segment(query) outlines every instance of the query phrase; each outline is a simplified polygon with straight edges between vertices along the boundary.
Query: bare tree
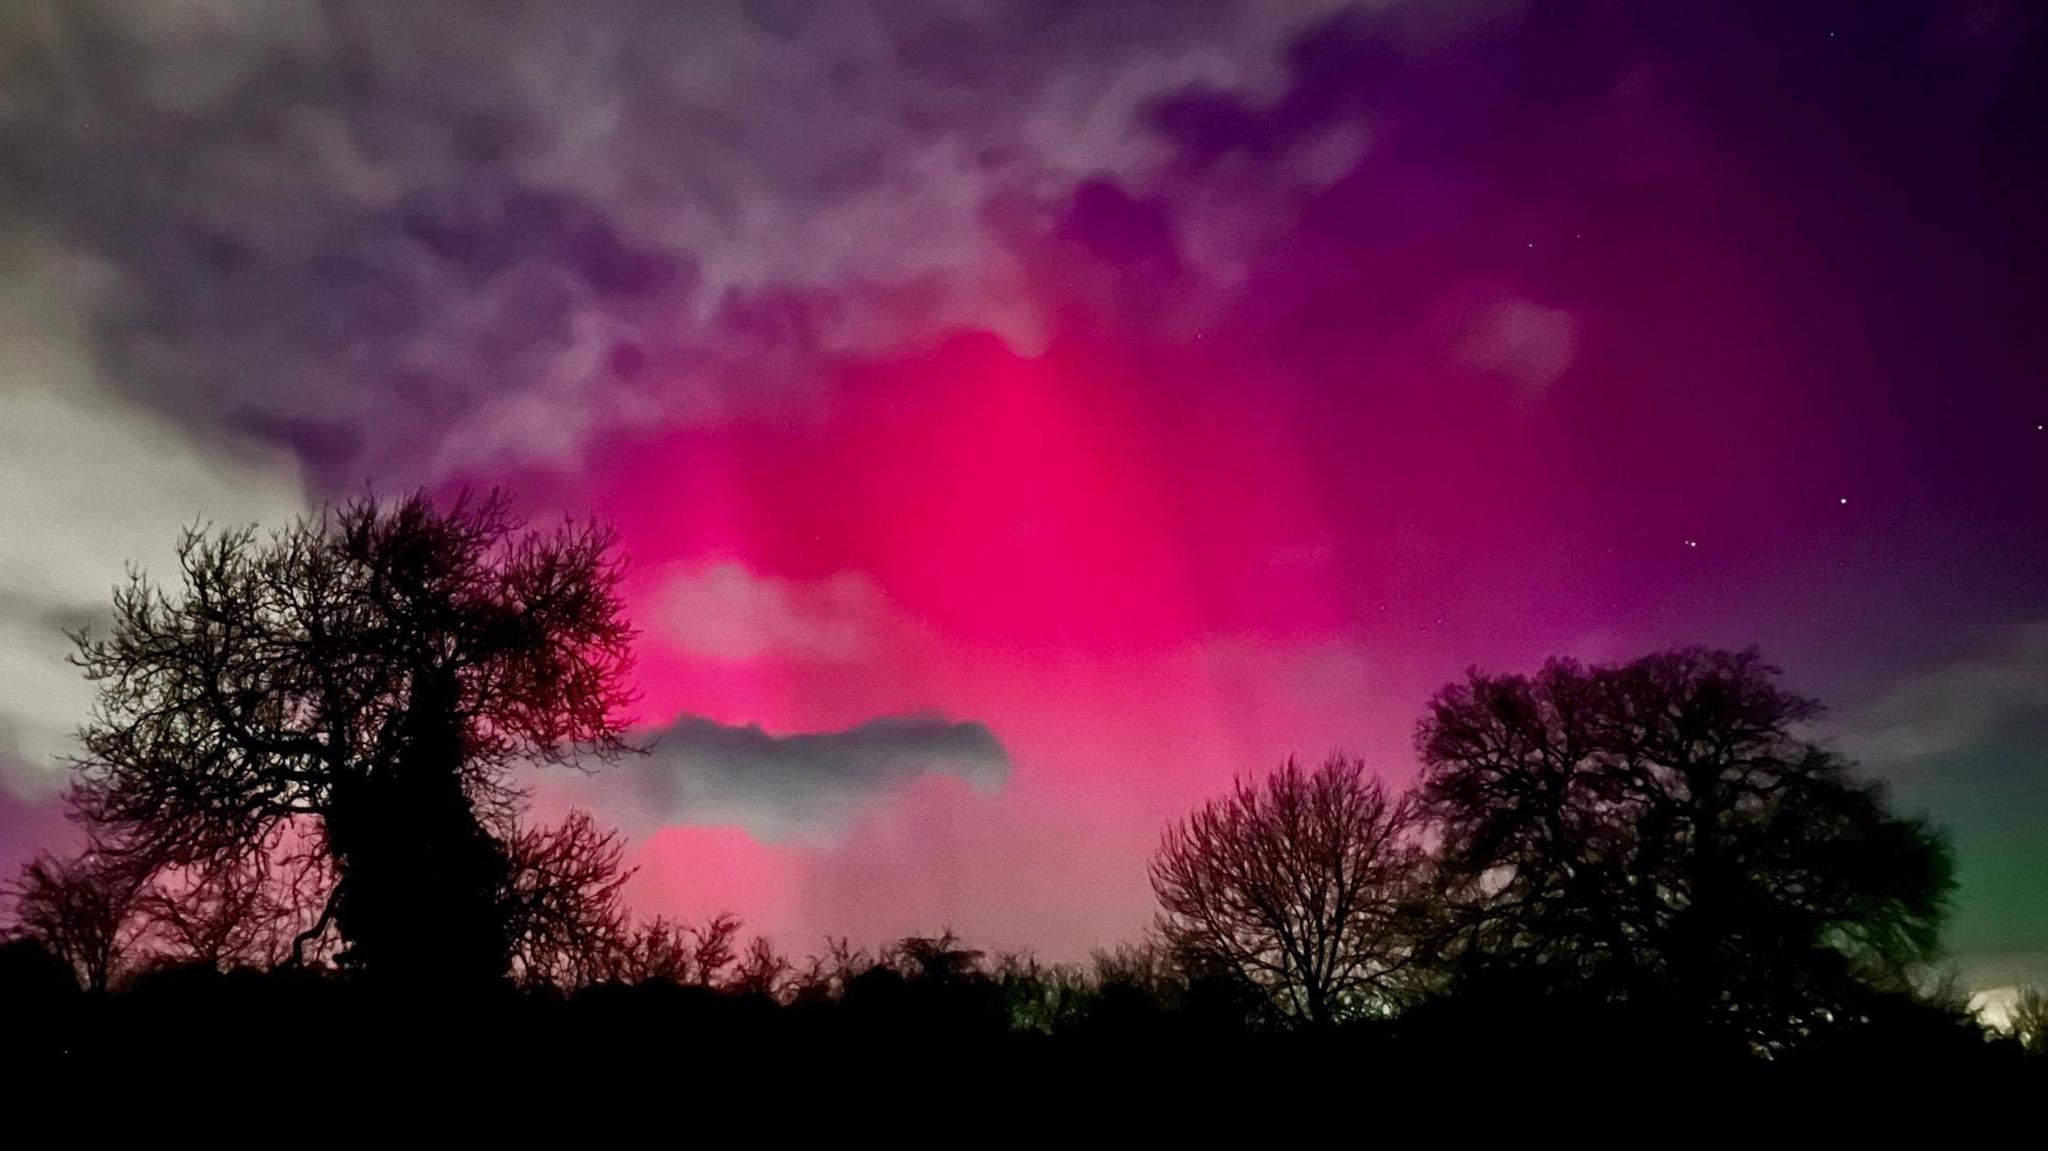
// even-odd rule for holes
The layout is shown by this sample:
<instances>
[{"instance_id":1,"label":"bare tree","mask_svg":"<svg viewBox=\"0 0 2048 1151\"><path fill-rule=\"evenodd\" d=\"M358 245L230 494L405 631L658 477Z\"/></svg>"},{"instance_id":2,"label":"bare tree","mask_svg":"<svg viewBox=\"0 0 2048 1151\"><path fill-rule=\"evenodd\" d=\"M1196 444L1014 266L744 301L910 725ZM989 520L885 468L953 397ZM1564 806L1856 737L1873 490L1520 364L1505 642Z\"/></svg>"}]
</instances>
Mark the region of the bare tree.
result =
<instances>
[{"instance_id":1,"label":"bare tree","mask_svg":"<svg viewBox=\"0 0 2048 1151\"><path fill-rule=\"evenodd\" d=\"M725 969L737 959L736 943L743 924L739 916L730 912L720 912L700 927L692 930L690 982L706 986L718 985L725 978Z\"/></svg>"},{"instance_id":2,"label":"bare tree","mask_svg":"<svg viewBox=\"0 0 2048 1151\"><path fill-rule=\"evenodd\" d=\"M1240 779L1230 794L1206 804L1167 831L1149 872L1161 909L1159 929L1185 965L1196 973L1222 971L1262 988L1282 1016L1321 1024L1387 1010L1397 990L1395 978L1415 955L1408 897L1421 859L1411 837L1412 806L1366 774L1360 762L1337 754L1311 773L1291 759L1261 784Z\"/></svg>"},{"instance_id":3,"label":"bare tree","mask_svg":"<svg viewBox=\"0 0 2048 1151\"><path fill-rule=\"evenodd\" d=\"M627 983L666 982L682 985L692 981L694 938L687 924L671 919L658 917L641 923L629 931L624 944L612 958L610 979Z\"/></svg>"},{"instance_id":4,"label":"bare tree","mask_svg":"<svg viewBox=\"0 0 2048 1151\"><path fill-rule=\"evenodd\" d=\"M75 660L100 689L95 714L82 731L76 811L111 853L171 868L210 868L247 855L288 822L309 819L336 878L322 914L300 943L313 942L333 923L348 945L340 959L356 969L475 979L502 975L512 952L500 899L512 867L507 847L524 794L508 777L514 763L578 763L619 753L632 632L623 617L611 531L572 523L551 534L528 532L502 496L458 500L444 511L422 494L389 504L363 497L260 538L253 528L186 533L179 545L177 587L137 574L115 597L115 623L107 636L78 635Z\"/></svg>"},{"instance_id":5,"label":"bare tree","mask_svg":"<svg viewBox=\"0 0 2048 1151\"><path fill-rule=\"evenodd\" d=\"M509 843L511 872L505 897L515 976L525 984L572 988L606 978L617 968L617 953L632 942L619 893L634 872L622 866L624 844L616 831L600 831L588 813L575 809L557 826L522 829Z\"/></svg>"},{"instance_id":6,"label":"bare tree","mask_svg":"<svg viewBox=\"0 0 2048 1151\"><path fill-rule=\"evenodd\" d=\"M69 965L88 990L105 991L121 971L142 928L138 907L148 875L100 853L89 851L69 861L45 853L25 864L19 877L6 891L13 905L12 933L36 939L53 955Z\"/></svg>"},{"instance_id":7,"label":"bare tree","mask_svg":"<svg viewBox=\"0 0 2048 1151\"><path fill-rule=\"evenodd\" d=\"M609 949L604 978L625 983L664 982L783 999L806 988L808 978L778 952L765 936L754 935L743 948L738 944L744 921L732 912L721 912L697 926L666 918L655 918L631 927L620 926L615 933L616 944ZM810 961L813 974L824 970L818 959Z\"/></svg>"},{"instance_id":8,"label":"bare tree","mask_svg":"<svg viewBox=\"0 0 2048 1151\"><path fill-rule=\"evenodd\" d=\"M160 957L221 968L237 966L272 966L288 956L293 937L304 924L307 908L303 887L294 880L309 873L302 860L274 860L269 853L249 853L241 856L207 861L191 868L160 870L143 890L135 908L147 925L148 938Z\"/></svg>"}]
</instances>

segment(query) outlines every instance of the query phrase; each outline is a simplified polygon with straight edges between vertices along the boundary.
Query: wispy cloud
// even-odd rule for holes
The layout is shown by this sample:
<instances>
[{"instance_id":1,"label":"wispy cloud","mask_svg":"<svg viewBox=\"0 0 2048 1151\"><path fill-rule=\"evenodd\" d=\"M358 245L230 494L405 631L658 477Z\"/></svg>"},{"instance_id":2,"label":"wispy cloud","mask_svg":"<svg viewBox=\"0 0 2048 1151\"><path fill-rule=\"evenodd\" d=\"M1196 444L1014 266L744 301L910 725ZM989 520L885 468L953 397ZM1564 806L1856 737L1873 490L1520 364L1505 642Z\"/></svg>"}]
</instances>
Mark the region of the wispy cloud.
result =
<instances>
[{"instance_id":1,"label":"wispy cloud","mask_svg":"<svg viewBox=\"0 0 2048 1151\"><path fill-rule=\"evenodd\" d=\"M687 568L671 575L657 594L654 605L659 638L692 655L718 660L741 661L769 657L835 662L851 661L873 653L891 626L886 598L871 578L859 572L843 572L819 581L798 581L757 574L738 562L726 561Z\"/></svg>"},{"instance_id":2,"label":"wispy cloud","mask_svg":"<svg viewBox=\"0 0 2048 1151\"><path fill-rule=\"evenodd\" d=\"M140 0L24 0L0 13L0 151L11 158L4 228L33 228L106 262L122 293L95 314L102 362L116 387L213 438L266 440L295 450L319 484L345 487L361 476L427 478L509 460L570 461L591 436L617 425L720 419L805 395L824 354L878 350L965 323L1029 343L1043 323L1019 254L1084 180L1144 177L1174 154L1139 113L1161 94L1199 85L1255 88L1280 74L1280 45L1334 2L1047 5L1031 0L860 5L750 0L672 5L613 0L538 6L231 0L191 7Z\"/></svg>"}]
</instances>

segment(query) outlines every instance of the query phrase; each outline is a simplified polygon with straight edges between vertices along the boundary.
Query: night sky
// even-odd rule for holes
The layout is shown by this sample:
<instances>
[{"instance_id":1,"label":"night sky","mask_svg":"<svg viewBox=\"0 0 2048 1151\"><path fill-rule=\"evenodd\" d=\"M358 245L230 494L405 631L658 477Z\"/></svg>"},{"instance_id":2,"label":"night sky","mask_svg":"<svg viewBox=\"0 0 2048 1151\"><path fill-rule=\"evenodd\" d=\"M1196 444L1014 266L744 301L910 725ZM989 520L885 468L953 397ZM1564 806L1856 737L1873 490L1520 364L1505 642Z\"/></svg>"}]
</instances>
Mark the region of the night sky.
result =
<instances>
[{"instance_id":1,"label":"night sky","mask_svg":"<svg viewBox=\"0 0 2048 1151\"><path fill-rule=\"evenodd\" d=\"M543 810L582 803L633 835L636 910L696 916L731 907L799 953L827 932L866 941L949 924L977 943L1068 956L1141 933L1153 913L1143 865L1164 823L1241 774L1344 747L1404 782L1423 701L1464 669L1529 670L1550 654L1619 659L1673 643L1755 644L1831 708L1821 732L1954 833L1964 887L1948 939L1979 986L2048 972L2048 11L2023 3L1087 3L1040 0L576 4L13 0L0 15L0 868L65 840L59 757L90 699L59 629L101 617L126 560L163 570L181 524L277 521L361 489L509 485L533 517L595 513L616 521L631 557L645 759L599 776L537 779Z\"/></svg>"}]
</instances>

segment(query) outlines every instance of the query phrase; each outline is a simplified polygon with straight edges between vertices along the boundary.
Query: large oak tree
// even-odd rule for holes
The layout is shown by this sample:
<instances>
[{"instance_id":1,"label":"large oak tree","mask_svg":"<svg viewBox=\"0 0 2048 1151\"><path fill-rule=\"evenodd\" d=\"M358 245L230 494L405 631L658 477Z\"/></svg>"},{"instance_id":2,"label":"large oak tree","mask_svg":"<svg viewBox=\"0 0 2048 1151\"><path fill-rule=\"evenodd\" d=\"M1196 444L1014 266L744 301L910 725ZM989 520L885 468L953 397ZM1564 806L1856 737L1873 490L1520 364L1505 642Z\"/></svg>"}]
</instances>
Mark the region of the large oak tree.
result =
<instances>
[{"instance_id":1,"label":"large oak tree","mask_svg":"<svg viewBox=\"0 0 2048 1151\"><path fill-rule=\"evenodd\" d=\"M1952 881L1952 857L1936 829L1890 811L1883 789L1807 733L1820 705L1779 686L1778 673L1755 652L1682 648L1607 667L1554 659L1534 676L1475 674L1437 694L1420 728L1421 796L1435 836L1452 931L1444 941L1447 955L1464 973L1505 970L1536 983L1673 1006L1695 1021L1733 1026L1749 1041L1771 1047L1852 1016L1872 988L1904 988L1915 967L1934 957Z\"/></svg>"}]
</instances>

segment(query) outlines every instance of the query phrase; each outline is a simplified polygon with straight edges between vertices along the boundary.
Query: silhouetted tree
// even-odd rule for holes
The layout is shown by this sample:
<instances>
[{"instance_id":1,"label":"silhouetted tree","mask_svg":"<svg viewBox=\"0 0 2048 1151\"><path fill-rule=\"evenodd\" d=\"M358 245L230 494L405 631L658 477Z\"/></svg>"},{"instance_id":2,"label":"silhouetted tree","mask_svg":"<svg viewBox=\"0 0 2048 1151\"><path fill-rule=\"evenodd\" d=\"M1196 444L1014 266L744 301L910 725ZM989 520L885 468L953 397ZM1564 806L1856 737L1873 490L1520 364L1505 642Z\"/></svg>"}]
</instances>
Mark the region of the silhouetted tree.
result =
<instances>
[{"instance_id":1,"label":"silhouetted tree","mask_svg":"<svg viewBox=\"0 0 2048 1151\"><path fill-rule=\"evenodd\" d=\"M204 868L245 855L292 823L332 858L334 885L304 944L335 925L347 945L339 960L367 972L475 981L504 974L514 946L502 897L512 884L511 840L522 794L507 777L514 763L573 763L618 752L631 631L623 619L610 530L571 522L552 534L528 533L501 496L460 500L443 511L422 493L389 505L364 497L260 538L252 528L186 533L178 546L179 585L167 588L138 573L115 597L115 624L106 636L78 635L76 660L100 691L95 713L83 731L75 807L112 855L172 868Z\"/></svg>"},{"instance_id":2,"label":"silhouetted tree","mask_svg":"<svg viewBox=\"0 0 2048 1151\"><path fill-rule=\"evenodd\" d=\"M1507 967L1555 985L1598 989L1609 996L1670 1005L1695 1022L1732 1023L1753 1042L1769 1045L1851 1013L1859 987L1902 985L1909 969L1933 956L1952 879L1946 842L1924 822L1893 816L1878 785L1856 779L1839 756L1797 734L1820 705L1784 690L1758 653L1685 648L1602 668L1554 659L1535 676L1474 674L1437 694L1419 731L1423 801L1440 846L1438 864L1454 917L1445 952L1467 972Z\"/></svg>"},{"instance_id":3,"label":"silhouetted tree","mask_svg":"<svg viewBox=\"0 0 2048 1151\"><path fill-rule=\"evenodd\" d=\"M1010 952L997 955L991 973L999 988L1012 1031L1050 1034L1073 1026L1084 1014L1094 989L1086 972L1075 964L1045 963L1029 953Z\"/></svg>"},{"instance_id":4,"label":"silhouetted tree","mask_svg":"<svg viewBox=\"0 0 2048 1151\"><path fill-rule=\"evenodd\" d=\"M10 933L38 941L49 953L70 966L85 989L105 992L122 969L141 927L137 914L147 875L99 853L90 851L68 861L45 853L25 864L18 879L6 891L13 906Z\"/></svg>"},{"instance_id":5,"label":"silhouetted tree","mask_svg":"<svg viewBox=\"0 0 2048 1151\"><path fill-rule=\"evenodd\" d=\"M1085 979L1085 995L1072 1025L1085 1035L1100 1037L1118 1035L1129 1037L1158 1032L1171 1015L1186 1008L1190 991L1197 984L1189 979L1186 960L1156 940L1093 950ZM1236 992L1229 1012L1231 1024L1238 1026L1263 1018L1270 1012L1262 990L1235 973L1209 973L1206 978L1229 984Z\"/></svg>"},{"instance_id":6,"label":"silhouetted tree","mask_svg":"<svg viewBox=\"0 0 2048 1151\"><path fill-rule=\"evenodd\" d=\"M659 981L680 984L689 981L691 968L691 942L688 930L683 924L664 918L657 918L633 928L627 945L615 963L613 979L621 982L634 983Z\"/></svg>"},{"instance_id":7,"label":"silhouetted tree","mask_svg":"<svg viewBox=\"0 0 2048 1151\"><path fill-rule=\"evenodd\" d=\"M613 976L618 970L621 950L631 946L632 938L619 894L633 872L622 866L624 845L616 831L600 831L587 812L575 810L557 826L520 829L508 843L509 883L503 896L515 974L522 983L568 989Z\"/></svg>"},{"instance_id":8,"label":"silhouetted tree","mask_svg":"<svg viewBox=\"0 0 2048 1151\"><path fill-rule=\"evenodd\" d=\"M802 991L808 978L776 950L771 940L757 933L742 948L738 942L745 922L733 912L720 912L697 926L659 917L632 927L621 927L612 934L617 941L610 954L607 978L620 984L661 983L781 1000ZM812 958L810 971L823 981L822 961Z\"/></svg>"},{"instance_id":9,"label":"silhouetted tree","mask_svg":"<svg viewBox=\"0 0 2048 1151\"><path fill-rule=\"evenodd\" d=\"M1164 1006L1174 1006L1187 989L1186 973L1171 950L1155 941L1150 940L1137 944L1120 944L1113 947L1095 949L1090 955L1090 973L1096 986L1122 985L1138 990L1146 997Z\"/></svg>"},{"instance_id":10,"label":"silhouetted tree","mask_svg":"<svg viewBox=\"0 0 2048 1151\"><path fill-rule=\"evenodd\" d=\"M715 915L702 926L692 930L691 966L688 981L704 986L713 986L722 982L726 968L737 958L736 943L743 924L739 916L730 912L722 912Z\"/></svg>"},{"instance_id":11,"label":"silhouetted tree","mask_svg":"<svg viewBox=\"0 0 2048 1151\"><path fill-rule=\"evenodd\" d=\"M1421 860L1411 835L1412 806L1366 774L1360 762L1338 755L1310 773L1291 759L1262 784L1240 779L1230 794L1206 804L1168 830L1150 869L1152 885L1161 905L1160 931L1192 974L1226 973L1263 988L1282 1016L1321 1024L1387 1010L1397 990L1395 978L1414 955L1410 896Z\"/></svg>"},{"instance_id":12,"label":"silhouetted tree","mask_svg":"<svg viewBox=\"0 0 2048 1151\"><path fill-rule=\"evenodd\" d=\"M159 958L218 969L236 966L271 966L288 956L292 940L308 916L309 888L317 884L310 899L324 898L320 857L276 859L269 852L252 852L244 855L211 859L193 867L160 871L152 878L135 905Z\"/></svg>"},{"instance_id":13,"label":"silhouetted tree","mask_svg":"<svg viewBox=\"0 0 2048 1151\"><path fill-rule=\"evenodd\" d=\"M847 977L841 1003L864 1025L882 1033L941 1045L978 1042L1009 1033L1011 1020L1003 988L986 968L984 951L968 947L949 927L935 936L908 936L883 949L877 962Z\"/></svg>"},{"instance_id":14,"label":"silhouetted tree","mask_svg":"<svg viewBox=\"0 0 2048 1151\"><path fill-rule=\"evenodd\" d=\"M790 990L794 971L793 965L776 951L771 941L764 936L754 935L724 982L724 989L735 994L757 996L779 1000Z\"/></svg>"},{"instance_id":15,"label":"silhouetted tree","mask_svg":"<svg viewBox=\"0 0 2048 1151\"><path fill-rule=\"evenodd\" d=\"M856 947L846 936L832 937L827 936L825 955L810 955L793 976L792 1000L799 1003L814 1006L832 1002L843 997L849 983L875 965L876 961L865 949Z\"/></svg>"},{"instance_id":16,"label":"silhouetted tree","mask_svg":"<svg viewBox=\"0 0 2048 1151\"><path fill-rule=\"evenodd\" d=\"M898 941L885 955L885 962L907 977L938 983L957 982L979 975L985 952L967 947L950 926L935 937L908 936Z\"/></svg>"}]
</instances>

